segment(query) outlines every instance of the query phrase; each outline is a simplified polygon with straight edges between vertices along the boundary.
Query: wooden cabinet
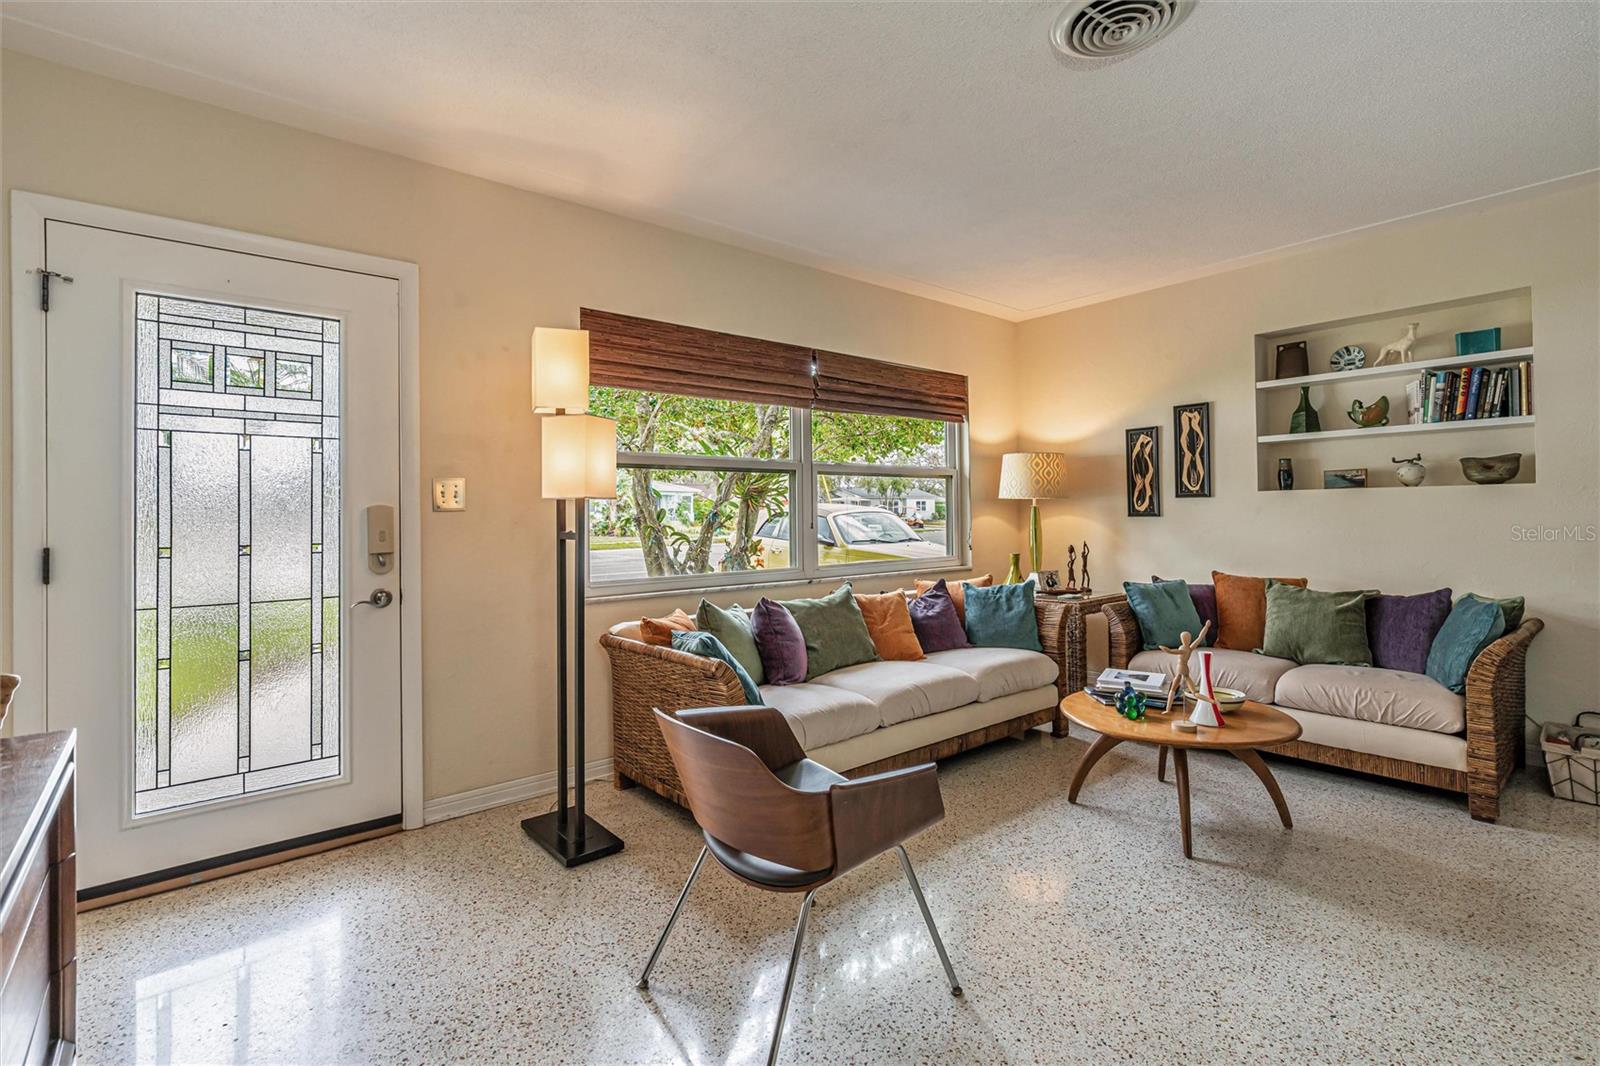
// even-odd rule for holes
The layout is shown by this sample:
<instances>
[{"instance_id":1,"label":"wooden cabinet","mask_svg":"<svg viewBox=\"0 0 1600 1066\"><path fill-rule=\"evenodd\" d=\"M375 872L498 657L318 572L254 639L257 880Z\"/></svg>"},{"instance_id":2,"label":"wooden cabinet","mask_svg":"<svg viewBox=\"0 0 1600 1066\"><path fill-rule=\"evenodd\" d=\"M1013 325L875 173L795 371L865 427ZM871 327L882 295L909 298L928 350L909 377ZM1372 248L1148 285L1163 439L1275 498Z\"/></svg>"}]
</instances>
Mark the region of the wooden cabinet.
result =
<instances>
[{"instance_id":1,"label":"wooden cabinet","mask_svg":"<svg viewBox=\"0 0 1600 1066\"><path fill-rule=\"evenodd\" d=\"M76 889L74 799L74 732L57 732L0 740L0 886L0 1063L32 1065L71 1062L75 1056L76 992Z\"/></svg>"}]
</instances>

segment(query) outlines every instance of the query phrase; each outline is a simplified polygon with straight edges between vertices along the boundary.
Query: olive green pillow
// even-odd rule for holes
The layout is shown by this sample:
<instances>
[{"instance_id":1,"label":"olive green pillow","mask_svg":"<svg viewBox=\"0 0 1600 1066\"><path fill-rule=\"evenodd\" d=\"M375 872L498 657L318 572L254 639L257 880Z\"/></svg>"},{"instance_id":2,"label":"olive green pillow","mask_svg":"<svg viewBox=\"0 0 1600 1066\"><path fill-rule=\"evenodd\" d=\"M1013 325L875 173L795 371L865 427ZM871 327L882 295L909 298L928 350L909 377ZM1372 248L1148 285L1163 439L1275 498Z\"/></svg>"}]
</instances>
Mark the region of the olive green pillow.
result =
<instances>
[{"instance_id":1,"label":"olive green pillow","mask_svg":"<svg viewBox=\"0 0 1600 1066\"><path fill-rule=\"evenodd\" d=\"M765 683L765 672L753 632L750 614L736 603L730 608L722 608L702 598L695 616L697 629L709 632L719 639L728 653L741 665L757 687Z\"/></svg>"},{"instance_id":2,"label":"olive green pillow","mask_svg":"<svg viewBox=\"0 0 1600 1066\"><path fill-rule=\"evenodd\" d=\"M798 625L804 638L808 660L805 680L810 681L823 674L852 665L880 660L860 609L855 600L851 586L848 582L825 597L782 601Z\"/></svg>"},{"instance_id":3,"label":"olive green pillow","mask_svg":"<svg viewBox=\"0 0 1600 1066\"><path fill-rule=\"evenodd\" d=\"M1465 598L1483 602L1493 602L1501 608L1505 622L1504 632L1508 633L1513 632L1520 626L1525 610L1525 598L1520 596L1505 598L1499 598L1487 597L1471 593L1467 593Z\"/></svg>"},{"instance_id":4,"label":"olive green pillow","mask_svg":"<svg viewBox=\"0 0 1600 1066\"><path fill-rule=\"evenodd\" d=\"M1266 592L1267 601L1263 645L1258 651L1264 655L1291 660L1300 664L1328 664L1370 666L1373 661L1367 634L1365 601L1376 593L1372 591L1325 592L1269 581Z\"/></svg>"}]
</instances>

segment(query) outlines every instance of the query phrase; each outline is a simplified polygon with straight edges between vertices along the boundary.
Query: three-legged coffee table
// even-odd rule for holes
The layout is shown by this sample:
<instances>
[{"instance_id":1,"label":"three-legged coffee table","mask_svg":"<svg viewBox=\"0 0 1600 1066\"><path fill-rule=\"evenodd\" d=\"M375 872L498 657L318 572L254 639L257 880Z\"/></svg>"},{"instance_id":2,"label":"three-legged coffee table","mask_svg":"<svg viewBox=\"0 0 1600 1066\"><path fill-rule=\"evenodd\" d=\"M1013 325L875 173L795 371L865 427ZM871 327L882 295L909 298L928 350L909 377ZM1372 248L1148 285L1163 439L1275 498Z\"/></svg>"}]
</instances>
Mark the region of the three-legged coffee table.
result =
<instances>
[{"instance_id":1,"label":"three-legged coffee table","mask_svg":"<svg viewBox=\"0 0 1600 1066\"><path fill-rule=\"evenodd\" d=\"M1160 748L1158 775L1163 780L1167 751L1171 751L1178 793L1183 852L1186 858L1192 858L1188 764L1187 754L1190 749L1212 749L1230 752L1253 770L1272 798L1284 828L1293 828L1287 805L1275 778L1257 750L1298 739L1302 728L1291 716L1271 707L1251 701L1226 714L1223 728L1200 727L1194 734L1172 729L1172 721L1186 717L1181 711L1148 713L1145 719L1132 722L1080 690L1063 699L1060 710L1072 721L1100 734L1078 764L1067 797L1074 805L1087 773L1104 754L1125 740L1149 744Z\"/></svg>"}]
</instances>

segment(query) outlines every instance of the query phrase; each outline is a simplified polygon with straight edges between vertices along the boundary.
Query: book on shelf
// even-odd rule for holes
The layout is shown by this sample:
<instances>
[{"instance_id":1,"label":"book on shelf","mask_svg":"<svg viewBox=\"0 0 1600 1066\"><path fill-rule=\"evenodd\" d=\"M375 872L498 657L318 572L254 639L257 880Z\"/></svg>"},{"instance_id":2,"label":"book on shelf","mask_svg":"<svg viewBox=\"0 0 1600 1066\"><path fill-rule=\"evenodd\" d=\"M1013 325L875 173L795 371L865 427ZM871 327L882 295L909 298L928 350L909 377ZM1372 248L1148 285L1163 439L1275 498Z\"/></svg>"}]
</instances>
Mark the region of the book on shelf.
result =
<instances>
[{"instance_id":1,"label":"book on shelf","mask_svg":"<svg viewBox=\"0 0 1600 1066\"><path fill-rule=\"evenodd\" d=\"M1465 367L1458 370L1428 370L1421 373L1417 381L1408 383L1406 387L1407 412L1411 422L1431 423L1527 416L1531 414L1531 361L1497 367Z\"/></svg>"},{"instance_id":2,"label":"book on shelf","mask_svg":"<svg viewBox=\"0 0 1600 1066\"><path fill-rule=\"evenodd\" d=\"M1479 417L1479 408L1485 372L1483 367L1475 367L1467 371L1469 383L1465 390L1466 398L1462 408L1462 419L1475 419Z\"/></svg>"},{"instance_id":3,"label":"book on shelf","mask_svg":"<svg viewBox=\"0 0 1600 1066\"><path fill-rule=\"evenodd\" d=\"M1165 693L1168 683L1166 675L1158 671L1144 671L1125 669L1107 668L1097 678L1094 686L1096 690L1106 693L1116 693L1121 691L1125 684L1133 686L1134 691L1149 695L1161 695Z\"/></svg>"}]
</instances>

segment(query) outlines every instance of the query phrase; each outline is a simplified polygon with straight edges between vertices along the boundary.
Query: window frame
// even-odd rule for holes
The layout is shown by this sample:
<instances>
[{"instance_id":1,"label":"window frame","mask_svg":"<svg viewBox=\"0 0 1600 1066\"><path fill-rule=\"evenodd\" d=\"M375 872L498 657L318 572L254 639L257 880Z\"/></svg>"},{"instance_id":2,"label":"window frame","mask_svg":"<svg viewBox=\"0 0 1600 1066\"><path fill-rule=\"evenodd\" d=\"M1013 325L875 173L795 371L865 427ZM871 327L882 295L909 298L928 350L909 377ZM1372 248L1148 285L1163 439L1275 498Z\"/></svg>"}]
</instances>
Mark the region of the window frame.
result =
<instances>
[{"instance_id":1,"label":"window frame","mask_svg":"<svg viewBox=\"0 0 1600 1066\"><path fill-rule=\"evenodd\" d=\"M812 454L812 408L790 407L789 459L767 459L618 451L616 459L619 471L625 468L785 473L791 477L790 538L790 565L783 568L595 582L589 545L589 509L585 500L580 546L585 555L585 594L592 601L629 599L667 593L811 583L852 577L943 572L970 566L970 493L968 432L965 422L946 422L946 465L937 467L900 465L816 463ZM829 474L847 476L902 476L923 479L948 478L951 488L946 500L947 553L943 558L822 565L817 537L817 476Z\"/></svg>"}]
</instances>

